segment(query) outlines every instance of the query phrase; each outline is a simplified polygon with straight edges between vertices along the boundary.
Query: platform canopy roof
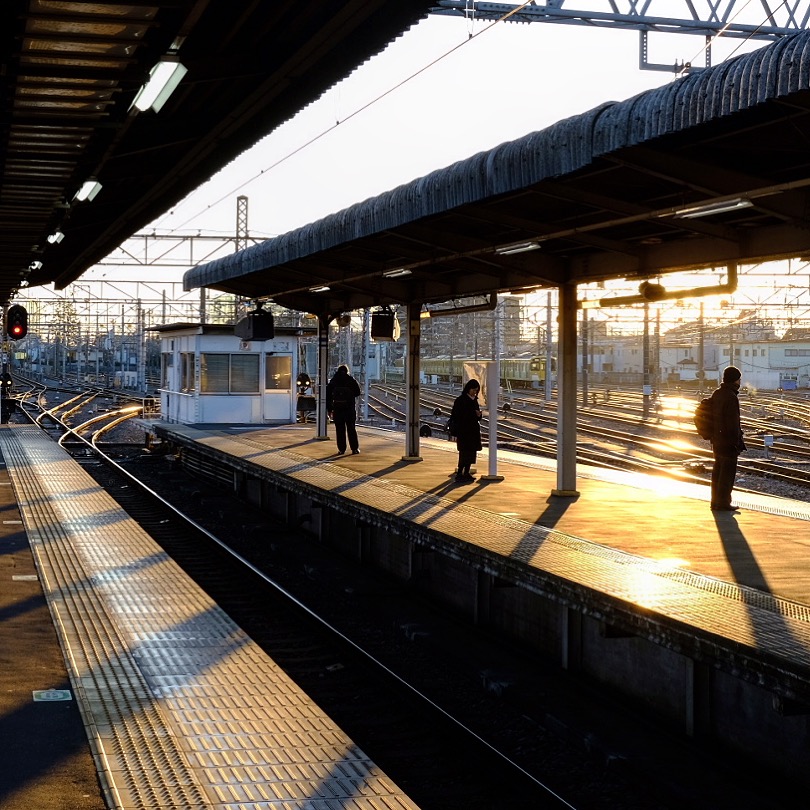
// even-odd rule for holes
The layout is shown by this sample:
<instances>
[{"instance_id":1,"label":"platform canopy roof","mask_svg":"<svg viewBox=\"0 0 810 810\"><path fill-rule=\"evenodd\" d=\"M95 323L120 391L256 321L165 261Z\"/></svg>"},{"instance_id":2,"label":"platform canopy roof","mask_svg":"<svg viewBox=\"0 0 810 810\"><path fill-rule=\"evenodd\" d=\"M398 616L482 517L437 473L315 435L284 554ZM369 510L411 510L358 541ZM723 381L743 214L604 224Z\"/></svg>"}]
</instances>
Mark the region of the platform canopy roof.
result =
<instances>
[{"instance_id":1,"label":"platform canopy roof","mask_svg":"<svg viewBox=\"0 0 810 810\"><path fill-rule=\"evenodd\" d=\"M186 272L185 288L208 287L319 314L405 302L443 302L501 291L522 291L562 284L621 278L652 279L671 272L793 256L810 253L810 35L806 31L619 103L612 102L469 158L301 228Z\"/></svg>"},{"instance_id":2,"label":"platform canopy roof","mask_svg":"<svg viewBox=\"0 0 810 810\"><path fill-rule=\"evenodd\" d=\"M426 15L430 4L424 0L346 0L328 5L319 0L92 0L2 0L0 11L0 303L9 299L23 280L32 285L54 282L62 288L272 130L284 122ZM159 61L182 63L188 72L160 111L132 108L133 99ZM98 181L102 187L92 202L73 199L86 181ZM59 231L65 235L61 242L47 240Z\"/></svg>"}]
</instances>

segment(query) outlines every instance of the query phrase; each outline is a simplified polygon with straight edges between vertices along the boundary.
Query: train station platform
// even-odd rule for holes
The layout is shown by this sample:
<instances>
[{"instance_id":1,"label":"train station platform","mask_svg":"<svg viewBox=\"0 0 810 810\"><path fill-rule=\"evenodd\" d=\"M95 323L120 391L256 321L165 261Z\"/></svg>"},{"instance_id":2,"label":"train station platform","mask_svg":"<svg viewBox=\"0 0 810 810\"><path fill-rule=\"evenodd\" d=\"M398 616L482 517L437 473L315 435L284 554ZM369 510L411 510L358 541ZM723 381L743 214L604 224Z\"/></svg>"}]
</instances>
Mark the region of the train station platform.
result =
<instances>
[{"instance_id":1,"label":"train station platform","mask_svg":"<svg viewBox=\"0 0 810 810\"><path fill-rule=\"evenodd\" d=\"M290 807L415 810L416 805L173 561L60 446L36 428L10 425L0 428L0 497L3 586L0 590L0 706L3 710L0 740L0 806L6 810L100 810L104 808L206 808L225 810Z\"/></svg>"},{"instance_id":2,"label":"train station platform","mask_svg":"<svg viewBox=\"0 0 810 810\"><path fill-rule=\"evenodd\" d=\"M403 460L404 440L402 433L359 427L361 454L337 456L333 440L316 439L312 425L273 427L191 426L157 423L153 431L179 453L185 463L233 484L234 490L277 515L302 525L365 563L376 565L445 601L477 623L508 634L557 659L564 668L579 671L650 706L690 735L714 739L758 761L809 779L804 741L810 736L810 504L744 492L734 493L739 513L711 512L708 486L579 465L576 497L555 497L555 461L499 450L496 476L490 481L487 452L479 454L475 483L455 483L455 445L442 439L421 439L421 461Z\"/></svg>"}]
</instances>

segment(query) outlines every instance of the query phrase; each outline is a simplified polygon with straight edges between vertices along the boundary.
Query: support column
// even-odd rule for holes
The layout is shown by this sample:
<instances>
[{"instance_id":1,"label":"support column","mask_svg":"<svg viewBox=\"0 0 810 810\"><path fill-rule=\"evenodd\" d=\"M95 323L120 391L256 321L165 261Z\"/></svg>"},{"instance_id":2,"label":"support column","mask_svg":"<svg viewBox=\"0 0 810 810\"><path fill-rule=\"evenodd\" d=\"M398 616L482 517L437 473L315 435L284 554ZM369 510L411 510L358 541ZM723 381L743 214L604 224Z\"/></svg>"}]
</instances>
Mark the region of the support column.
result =
<instances>
[{"instance_id":1,"label":"support column","mask_svg":"<svg viewBox=\"0 0 810 810\"><path fill-rule=\"evenodd\" d=\"M330 319L329 315L318 315L318 381L316 423L316 439L328 439L327 430L326 391L328 380L329 364L328 341L328 334Z\"/></svg>"},{"instance_id":2,"label":"support column","mask_svg":"<svg viewBox=\"0 0 810 810\"><path fill-rule=\"evenodd\" d=\"M410 302L407 307L406 313L407 325L407 351L405 359L406 407L406 446L403 460L410 461L421 461L419 427L420 429L420 391L419 374L420 364L421 302Z\"/></svg>"},{"instance_id":3,"label":"support column","mask_svg":"<svg viewBox=\"0 0 810 810\"><path fill-rule=\"evenodd\" d=\"M552 495L567 497L579 496L576 486L576 390L577 366L577 283L570 283L559 286L559 342L557 371L558 377L557 446L557 488L552 491Z\"/></svg>"}]
</instances>

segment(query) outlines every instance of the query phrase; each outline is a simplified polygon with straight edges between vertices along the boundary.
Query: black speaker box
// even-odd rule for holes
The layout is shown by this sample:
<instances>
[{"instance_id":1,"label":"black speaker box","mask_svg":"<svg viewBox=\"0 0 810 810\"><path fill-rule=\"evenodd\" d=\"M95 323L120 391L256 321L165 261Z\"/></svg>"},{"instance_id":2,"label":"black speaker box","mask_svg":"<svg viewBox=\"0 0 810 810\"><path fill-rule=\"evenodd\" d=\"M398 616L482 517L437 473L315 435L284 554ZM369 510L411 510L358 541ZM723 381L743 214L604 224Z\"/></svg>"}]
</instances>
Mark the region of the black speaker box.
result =
<instances>
[{"instance_id":1,"label":"black speaker box","mask_svg":"<svg viewBox=\"0 0 810 810\"><path fill-rule=\"evenodd\" d=\"M371 338L378 341L394 341L394 323L395 313L392 311L379 311L371 314Z\"/></svg>"},{"instance_id":2,"label":"black speaker box","mask_svg":"<svg viewBox=\"0 0 810 810\"><path fill-rule=\"evenodd\" d=\"M274 338L274 320L272 314L267 311L256 311L248 314L234 326L234 334L241 339L247 341L262 341Z\"/></svg>"}]
</instances>

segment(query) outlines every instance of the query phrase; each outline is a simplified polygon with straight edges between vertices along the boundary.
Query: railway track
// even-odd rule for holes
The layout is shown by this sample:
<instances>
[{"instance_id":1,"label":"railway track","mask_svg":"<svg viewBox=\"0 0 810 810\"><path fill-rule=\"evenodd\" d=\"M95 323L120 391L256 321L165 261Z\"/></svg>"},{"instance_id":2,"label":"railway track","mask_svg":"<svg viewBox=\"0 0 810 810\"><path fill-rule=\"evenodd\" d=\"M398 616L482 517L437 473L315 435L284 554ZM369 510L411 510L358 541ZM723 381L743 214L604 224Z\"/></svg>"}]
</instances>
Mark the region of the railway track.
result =
<instances>
[{"instance_id":1,"label":"railway track","mask_svg":"<svg viewBox=\"0 0 810 810\"><path fill-rule=\"evenodd\" d=\"M649 810L678 807L717 808L718 785L730 796L744 796L735 780L675 738L568 675L563 678L549 662L532 659L456 621L409 591L407 584L381 579L379 573L361 571L305 536L273 522L262 513L234 500L218 483L192 476L159 454L146 454L141 445L113 445L114 460L83 442L70 447L85 468L350 735L425 810L573 807ZM767 796L758 807L780 807ZM77 410L77 426L87 422ZM135 482L147 480L146 492Z\"/></svg>"},{"instance_id":2,"label":"railway track","mask_svg":"<svg viewBox=\"0 0 810 810\"><path fill-rule=\"evenodd\" d=\"M691 419L697 401L679 396L662 398L657 409L645 418L640 396L613 392L609 403L577 409L578 460L599 467L667 476L678 480L708 485L713 457L709 444L697 437ZM745 477L745 485L735 488L803 498L810 494L810 431L801 425L809 412L803 400L797 400L795 424L789 424L783 412L794 409L793 404L783 398L758 396L753 404L748 400L743 400L743 418L749 452L739 458L738 477ZM510 410L499 417L498 434L500 447L552 458L556 457L556 412L539 395L520 391L520 396L512 398ZM422 391L423 424L428 425L432 434L445 435L444 426L454 395L426 387ZM381 388L373 403L385 420L393 420L398 429L404 429L404 413L398 407L404 393L398 388ZM483 437L486 442L488 423L486 418L481 422ZM773 436L774 444L766 449L765 435Z\"/></svg>"},{"instance_id":3,"label":"railway track","mask_svg":"<svg viewBox=\"0 0 810 810\"><path fill-rule=\"evenodd\" d=\"M368 582L325 552L301 555L300 536L235 502L208 483L194 479L156 455L145 455L141 446L131 446L129 454L117 444L114 458L80 440L66 446L86 470L225 610L423 808L479 810L528 806L539 808L577 808L581 784L598 782L597 769L572 750L568 777L553 774L557 790L537 775L544 767L523 751L522 757L531 770L512 757L509 745L527 737L537 741L527 748L537 752L544 735L533 722L500 704L469 718L441 706L443 699L458 701L457 693L476 692L475 704L486 705L487 689L467 671L467 685L443 682L435 673L420 682L413 674L436 669L419 640L434 626L417 608L409 606L402 584ZM503 721L513 722L515 738L502 748L485 738L503 732ZM624 792L607 780L596 787L614 797ZM367 609L375 616L388 615L386 627L365 620ZM72 411L79 400L61 403L59 410ZM573 803L563 800L556 790L572 794ZM393 670L405 661L409 662L402 675ZM559 743L549 746L559 762ZM475 730L467 725L472 719L481 727ZM57 416L50 408L48 422ZM644 803L639 810L657 806Z\"/></svg>"}]
</instances>

